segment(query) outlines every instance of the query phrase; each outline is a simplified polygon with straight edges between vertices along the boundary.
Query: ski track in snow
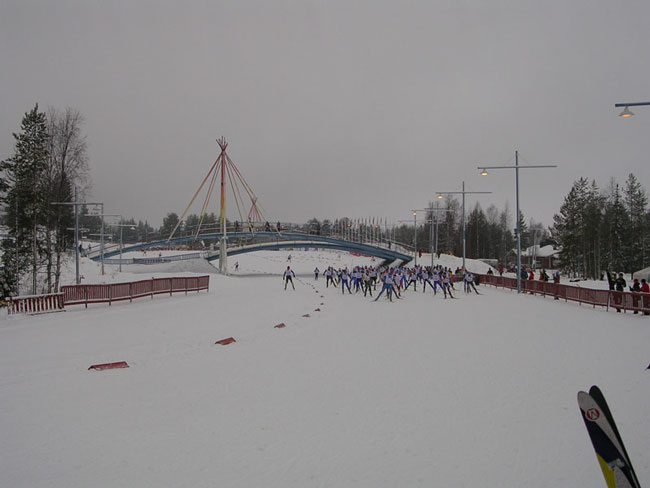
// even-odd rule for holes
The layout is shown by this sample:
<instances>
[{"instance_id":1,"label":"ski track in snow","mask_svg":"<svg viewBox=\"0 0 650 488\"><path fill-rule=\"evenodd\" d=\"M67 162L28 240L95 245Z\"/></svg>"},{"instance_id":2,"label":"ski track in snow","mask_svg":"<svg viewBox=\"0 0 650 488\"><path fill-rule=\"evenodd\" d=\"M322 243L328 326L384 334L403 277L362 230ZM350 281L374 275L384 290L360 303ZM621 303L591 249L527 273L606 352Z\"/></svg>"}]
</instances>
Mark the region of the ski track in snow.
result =
<instances>
[{"instance_id":1,"label":"ski track in snow","mask_svg":"<svg viewBox=\"0 0 650 488\"><path fill-rule=\"evenodd\" d=\"M599 486L604 483L576 403L576 392L597 383L605 392L641 482L650 478L647 450L650 421L645 411L650 399L647 344L650 339L648 317L623 314L480 286L482 297L456 291L457 301L409 290L393 303L347 294L313 279L312 269L370 262L344 253L291 251L258 253L229 259L230 269L239 260L240 270L229 277L211 274L210 292L160 296L115 304L72 307L65 313L4 317L0 321L0 426L3 442L0 451L0 486L23 487L313 487L496 487ZM205 263L188 261L173 268L127 267L121 277L112 266L104 277L97 275L97 265L84 260L83 274L88 282L137 280L145 277L206 272ZM89 365L125 360L129 369L88 372ZM296 270L295 290L284 290L281 275L288 263ZM237 341L225 347L214 343L230 336Z\"/></svg>"}]
</instances>

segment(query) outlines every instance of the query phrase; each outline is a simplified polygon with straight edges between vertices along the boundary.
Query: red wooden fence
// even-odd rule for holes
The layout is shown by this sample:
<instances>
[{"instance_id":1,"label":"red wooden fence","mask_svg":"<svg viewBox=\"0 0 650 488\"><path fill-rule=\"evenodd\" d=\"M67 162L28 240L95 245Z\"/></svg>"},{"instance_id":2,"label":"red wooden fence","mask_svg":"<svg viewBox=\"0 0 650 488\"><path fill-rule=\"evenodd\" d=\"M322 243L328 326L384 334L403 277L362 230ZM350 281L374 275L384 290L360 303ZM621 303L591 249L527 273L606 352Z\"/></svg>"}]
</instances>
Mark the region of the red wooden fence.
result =
<instances>
[{"instance_id":1,"label":"red wooden fence","mask_svg":"<svg viewBox=\"0 0 650 488\"><path fill-rule=\"evenodd\" d=\"M169 294L171 297L172 293L209 290L209 275L204 276L190 277L154 278L135 282L108 284L97 284L62 286L61 291L64 296L63 301L65 306L70 305L83 304L87 307L88 303L110 303L125 300L131 300L147 296L152 297L158 294Z\"/></svg>"},{"instance_id":2,"label":"red wooden fence","mask_svg":"<svg viewBox=\"0 0 650 488\"><path fill-rule=\"evenodd\" d=\"M650 294L645 294L630 292L622 292L607 290L586 288L532 280L521 280L521 287L522 293L528 293L536 295L548 296L567 301L575 301L581 304L588 304L594 307L599 306L625 311L632 311L650 313ZM499 276L479 274L481 283L509 289L517 290L517 279Z\"/></svg>"},{"instance_id":3,"label":"red wooden fence","mask_svg":"<svg viewBox=\"0 0 650 488\"><path fill-rule=\"evenodd\" d=\"M64 306L63 299L63 293L16 297L10 297L6 298L8 310L8 314L25 313L35 314L58 310L62 310Z\"/></svg>"},{"instance_id":4,"label":"red wooden fence","mask_svg":"<svg viewBox=\"0 0 650 488\"><path fill-rule=\"evenodd\" d=\"M90 284L63 286L60 293L20 297L10 297L6 299L9 314L22 313L38 313L63 309L65 306L83 304L87 307L89 303L110 303L125 300L131 300L147 296L152 297L157 294L168 293L171 297L172 293L209 290L209 275L194 277L154 278L135 282L102 284Z\"/></svg>"}]
</instances>

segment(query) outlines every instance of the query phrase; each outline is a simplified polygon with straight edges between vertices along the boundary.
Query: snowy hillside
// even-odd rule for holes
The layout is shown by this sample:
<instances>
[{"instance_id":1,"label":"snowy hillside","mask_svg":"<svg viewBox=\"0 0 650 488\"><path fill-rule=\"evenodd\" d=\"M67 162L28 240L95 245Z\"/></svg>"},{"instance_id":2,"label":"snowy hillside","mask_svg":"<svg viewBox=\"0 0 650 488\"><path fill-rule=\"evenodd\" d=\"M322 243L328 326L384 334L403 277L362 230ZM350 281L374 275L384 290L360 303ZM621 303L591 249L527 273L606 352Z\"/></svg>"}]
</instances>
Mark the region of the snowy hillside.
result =
<instances>
[{"instance_id":1,"label":"snowy hillside","mask_svg":"<svg viewBox=\"0 0 650 488\"><path fill-rule=\"evenodd\" d=\"M2 316L0 323L0 432L0 487L234 487L238 488L373 487L553 487L605 486L576 402L576 392L598 383L607 397L642 484L650 482L650 463L646 454L650 437L648 349L650 330L649 317L618 313L480 286L481 295L465 295L459 290L453 300L409 290L393 303L346 294L312 278L313 267L340 266L370 261L343 253L287 252L246 254L231 258L228 266L241 265L230 277L211 274L210 291L83 308L39 316ZM148 275L206 273L205 262L174 263L175 269L106 267L106 276L98 276L98 265L83 259L84 282L126 281ZM280 277L290 253L297 273L296 290L285 291ZM127 360L129 369L88 371L90 364ZM214 343L230 336L237 341L225 347Z\"/></svg>"}]
</instances>

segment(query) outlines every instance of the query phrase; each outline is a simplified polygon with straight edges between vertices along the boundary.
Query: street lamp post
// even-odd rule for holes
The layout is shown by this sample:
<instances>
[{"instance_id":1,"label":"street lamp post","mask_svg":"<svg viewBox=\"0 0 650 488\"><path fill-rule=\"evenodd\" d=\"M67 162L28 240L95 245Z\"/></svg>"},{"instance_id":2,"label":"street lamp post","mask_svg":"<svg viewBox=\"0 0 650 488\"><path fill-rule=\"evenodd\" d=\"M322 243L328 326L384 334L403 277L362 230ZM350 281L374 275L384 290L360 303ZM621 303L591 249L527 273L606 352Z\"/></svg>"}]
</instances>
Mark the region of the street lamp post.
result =
<instances>
[{"instance_id":1,"label":"street lamp post","mask_svg":"<svg viewBox=\"0 0 650 488\"><path fill-rule=\"evenodd\" d=\"M74 206L75 222L75 269L76 273L75 278L75 282L78 286L80 283L79 260L79 218L78 207L86 205L99 205L103 207L103 203L99 203L77 202L77 191L75 185L74 190L74 202L51 202L50 205L55 205ZM103 273L103 243L102 245L102 275Z\"/></svg>"},{"instance_id":2,"label":"street lamp post","mask_svg":"<svg viewBox=\"0 0 650 488\"><path fill-rule=\"evenodd\" d=\"M462 191L450 192L437 192L437 199L442 199L443 195L456 194L462 194L462 262L463 272L465 272L466 268L465 264L466 260L466 235L465 212L465 194L490 194L493 192L471 191L465 191L465 183L463 180L462 185Z\"/></svg>"},{"instance_id":3,"label":"street lamp post","mask_svg":"<svg viewBox=\"0 0 650 488\"><path fill-rule=\"evenodd\" d=\"M101 205L101 215L94 215L101 217L101 230L100 237L101 259L101 274L104 275L104 256L105 252L104 239L104 217L120 217L120 222L123 216L119 214L103 214L103 203L99 205ZM120 273L121 271L121 245L120 247ZM111 240L112 243L112 237Z\"/></svg>"},{"instance_id":4,"label":"street lamp post","mask_svg":"<svg viewBox=\"0 0 650 488\"><path fill-rule=\"evenodd\" d=\"M414 222L414 267L417 267L417 219L416 221L417 211L415 210L411 212L413 212Z\"/></svg>"},{"instance_id":5,"label":"street lamp post","mask_svg":"<svg viewBox=\"0 0 650 488\"><path fill-rule=\"evenodd\" d=\"M481 175L484 176L488 175L487 169L515 169L516 195L516 219L517 249L517 289L518 293L521 293L521 236L520 213L519 188L519 169L546 168L554 168L558 165L532 165L520 166L518 162L518 151L515 151L515 166L480 166L476 168L482 170Z\"/></svg>"},{"instance_id":6,"label":"street lamp post","mask_svg":"<svg viewBox=\"0 0 650 488\"><path fill-rule=\"evenodd\" d=\"M120 224L116 225L120 228L120 258L119 271L121 274L122 270L122 260L123 240L123 228L126 227L131 228L129 229L134 230L137 228L132 224L123 224L123 219L121 215L119 215L120 219Z\"/></svg>"},{"instance_id":7,"label":"street lamp post","mask_svg":"<svg viewBox=\"0 0 650 488\"><path fill-rule=\"evenodd\" d=\"M452 212L452 209L440 209L439 204L440 200L438 197L436 200L436 206L435 211L436 209L435 224L435 241L432 237L432 247L431 266L433 269L434 263L434 256L433 258L434 252L437 256L438 252L438 247L439 225L439 212ZM433 224L431 227L433 233ZM433 218L433 212L432 214L432 220ZM434 209L431 207L432 211Z\"/></svg>"},{"instance_id":8,"label":"street lamp post","mask_svg":"<svg viewBox=\"0 0 650 488\"><path fill-rule=\"evenodd\" d=\"M629 110L630 105L631 106L645 106L650 105L650 102L630 102L626 103L616 103L614 106L618 108L623 107L623 111L618 115L623 118L628 118L634 115L634 113Z\"/></svg>"},{"instance_id":9,"label":"street lamp post","mask_svg":"<svg viewBox=\"0 0 650 488\"><path fill-rule=\"evenodd\" d=\"M420 209L418 210L412 210L413 215L414 219L413 218L414 228L414 266L417 266L417 253L418 255L417 246L417 211L426 211L429 209ZM419 220L424 223L433 222L430 220ZM409 222L409 220L400 220L397 222ZM395 238L392 239L395 241Z\"/></svg>"}]
</instances>

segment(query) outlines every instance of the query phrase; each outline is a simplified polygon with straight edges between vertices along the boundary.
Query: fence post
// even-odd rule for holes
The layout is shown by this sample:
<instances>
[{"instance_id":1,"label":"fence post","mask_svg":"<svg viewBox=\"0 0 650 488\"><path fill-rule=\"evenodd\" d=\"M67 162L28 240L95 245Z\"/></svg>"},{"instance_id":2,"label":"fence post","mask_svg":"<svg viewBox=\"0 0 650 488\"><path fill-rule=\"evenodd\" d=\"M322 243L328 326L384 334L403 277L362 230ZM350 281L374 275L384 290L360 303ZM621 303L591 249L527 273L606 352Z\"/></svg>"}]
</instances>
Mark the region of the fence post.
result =
<instances>
[{"instance_id":1,"label":"fence post","mask_svg":"<svg viewBox=\"0 0 650 488\"><path fill-rule=\"evenodd\" d=\"M111 306L112 302L112 291L113 283L109 284L109 306Z\"/></svg>"},{"instance_id":2,"label":"fence post","mask_svg":"<svg viewBox=\"0 0 650 488\"><path fill-rule=\"evenodd\" d=\"M133 283L129 282L129 295L130 303L132 303L133 298L132 287Z\"/></svg>"},{"instance_id":3,"label":"fence post","mask_svg":"<svg viewBox=\"0 0 650 488\"><path fill-rule=\"evenodd\" d=\"M155 298L154 297L154 278L152 277L150 286L151 288L151 299Z\"/></svg>"},{"instance_id":4,"label":"fence post","mask_svg":"<svg viewBox=\"0 0 650 488\"><path fill-rule=\"evenodd\" d=\"M85 308L87 308L88 302L88 290L87 285L84 285L84 294Z\"/></svg>"},{"instance_id":5,"label":"fence post","mask_svg":"<svg viewBox=\"0 0 650 488\"><path fill-rule=\"evenodd\" d=\"M172 282L172 278L169 278L169 293L171 297L172 295L172 289L173 291Z\"/></svg>"},{"instance_id":6,"label":"fence post","mask_svg":"<svg viewBox=\"0 0 650 488\"><path fill-rule=\"evenodd\" d=\"M185 293L187 296L188 290L188 278L185 278Z\"/></svg>"}]
</instances>

